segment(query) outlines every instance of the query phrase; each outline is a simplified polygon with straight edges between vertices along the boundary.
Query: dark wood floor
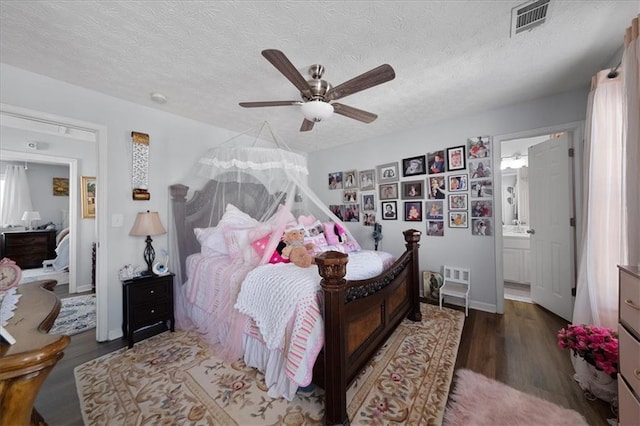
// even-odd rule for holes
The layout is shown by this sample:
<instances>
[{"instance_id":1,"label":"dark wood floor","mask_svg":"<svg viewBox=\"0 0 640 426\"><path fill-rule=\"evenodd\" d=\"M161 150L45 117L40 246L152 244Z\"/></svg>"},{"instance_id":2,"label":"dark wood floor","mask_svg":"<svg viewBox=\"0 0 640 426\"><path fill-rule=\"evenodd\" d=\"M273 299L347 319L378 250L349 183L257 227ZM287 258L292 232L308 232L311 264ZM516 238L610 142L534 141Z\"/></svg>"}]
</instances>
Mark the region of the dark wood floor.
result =
<instances>
[{"instance_id":1,"label":"dark wood floor","mask_svg":"<svg viewBox=\"0 0 640 426\"><path fill-rule=\"evenodd\" d=\"M471 310L465 324L456 363L456 369L467 368L507 384L512 387L548 400L581 413L591 425L607 425L606 419L615 417L608 404L599 400L588 401L572 378L573 372L568 352L556 347L556 332L567 324L564 320L536 305L520 302L505 300L505 315L500 315ZM37 398L36 407L50 425L83 425L82 421L73 372L75 366L123 347L125 343L120 339L105 343L96 343L93 330L70 337L71 342L62 359L45 382Z\"/></svg>"}]
</instances>

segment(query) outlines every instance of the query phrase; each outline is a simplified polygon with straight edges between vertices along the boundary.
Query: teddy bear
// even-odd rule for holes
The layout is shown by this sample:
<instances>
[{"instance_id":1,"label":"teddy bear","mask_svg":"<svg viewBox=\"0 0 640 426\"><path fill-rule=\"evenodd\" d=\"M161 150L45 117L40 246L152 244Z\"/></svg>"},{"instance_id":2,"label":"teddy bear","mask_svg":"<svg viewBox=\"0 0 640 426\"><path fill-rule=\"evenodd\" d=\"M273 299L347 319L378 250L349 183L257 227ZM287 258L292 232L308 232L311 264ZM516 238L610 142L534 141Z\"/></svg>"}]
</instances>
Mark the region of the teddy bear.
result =
<instances>
[{"instance_id":1,"label":"teddy bear","mask_svg":"<svg viewBox=\"0 0 640 426\"><path fill-rule=\"evenodd\" d=\"M315 263L315 260L311 254L309 254L308 250L312 250L314 246L312 243L304 243L304 231L301 229L292 229L285 232L283 236L283 241L285 246L282 250L281 254L284 259L288 259L297 266L305 268L309 267L311 264Z\"/></svg>"}]
</instances>

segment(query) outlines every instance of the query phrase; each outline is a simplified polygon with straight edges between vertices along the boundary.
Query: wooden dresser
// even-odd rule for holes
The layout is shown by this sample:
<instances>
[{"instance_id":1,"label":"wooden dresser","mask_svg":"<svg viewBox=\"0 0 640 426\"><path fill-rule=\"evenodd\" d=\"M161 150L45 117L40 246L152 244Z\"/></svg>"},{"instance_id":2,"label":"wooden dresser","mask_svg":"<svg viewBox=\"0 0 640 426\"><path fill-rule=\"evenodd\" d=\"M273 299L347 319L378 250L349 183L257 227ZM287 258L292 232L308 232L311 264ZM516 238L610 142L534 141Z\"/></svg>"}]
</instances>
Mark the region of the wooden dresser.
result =
<instances>
[{"instance_id":1,"label":"wooden dresser","mask_svg":"<svg viewBox=\"0 0 640 426\"><path fill-rule=\"evenodd\" d=\"M618 423L622 426L635 426L640 425L640 269L636 266L619 266L619 363L618 386Z\"/></svg>"},{"instance_id":2,"label":"wooden dresser","mask_svg":"<svg viewBox=\"0 0 640 426\"><path fill-rule=\"evenodd\" d=\"M22 269L41 268L44 260L56 259L55 247L56 248L56 230L32 230L30 231L9 231L1 233L0 246L0 258L6 257L15 261Z\"/></svg>"},{"instance_id":3,"label":"wooden dresser","mask_svg":"<svg viewBox=\"0 0 640 426\"><path fill-rule=\"evenodd\" d=\"M0 342L0 425L9 425L46 424L33 406L40 387L57 362L63 357L63 351L70 342L69 336L48 334L60 310L60 300L51 290L57 281L47 280L23 284L18 287L18 293L22 295L18 302L14 315L8 322L6 329L17 340L13 346L4 342Z\"/></svg>"}]
</instances>

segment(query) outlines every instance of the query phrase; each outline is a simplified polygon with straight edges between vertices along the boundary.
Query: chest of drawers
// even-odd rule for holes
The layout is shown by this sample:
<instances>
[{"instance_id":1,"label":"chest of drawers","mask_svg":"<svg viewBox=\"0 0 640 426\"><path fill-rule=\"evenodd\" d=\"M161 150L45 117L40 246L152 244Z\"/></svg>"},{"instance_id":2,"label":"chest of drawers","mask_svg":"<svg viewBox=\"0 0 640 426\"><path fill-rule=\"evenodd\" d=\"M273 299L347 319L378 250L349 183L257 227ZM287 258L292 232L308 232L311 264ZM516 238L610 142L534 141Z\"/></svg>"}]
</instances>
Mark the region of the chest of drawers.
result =
<instances>
[{"instance_id":1,"label":"chest of drawers","mask_svg":"<svg viewBox=\"0 0 640 426\"><path fill-rule=\"evenodd\" d=\"M0 248L0 258L5 257L12 259L23 269L41 268L44 260L55 259L56 255L55 251L56 245L56 230L33 230L31 231L3 232L1 235Z\"/></svg>"},{"instance_id":2,"label":"chest of drawers","mask_svg":"<svg viewBox=\"0 0 640 426\"><path fill-rule=\"evenodd\" d=\"M639 267L619 266L619 363L618 386L618 421L620 426L635 425L640 425L640 271Z\"/></svg>"},{"instance_id":3,"label":"chest of drawers","mask_svg":"<svg viewBox=\"0 0 640 426\"><path fill-rule=\"evenodd\" d=\"M133 348L135 333L148 326L151 333L147 333L147 337L153 334L170 329L173 333L175 329L173 287L173 273L161 276L152 275L123 281L123 335L128 341L128 347Z\"/></svg>"}]
</instances>

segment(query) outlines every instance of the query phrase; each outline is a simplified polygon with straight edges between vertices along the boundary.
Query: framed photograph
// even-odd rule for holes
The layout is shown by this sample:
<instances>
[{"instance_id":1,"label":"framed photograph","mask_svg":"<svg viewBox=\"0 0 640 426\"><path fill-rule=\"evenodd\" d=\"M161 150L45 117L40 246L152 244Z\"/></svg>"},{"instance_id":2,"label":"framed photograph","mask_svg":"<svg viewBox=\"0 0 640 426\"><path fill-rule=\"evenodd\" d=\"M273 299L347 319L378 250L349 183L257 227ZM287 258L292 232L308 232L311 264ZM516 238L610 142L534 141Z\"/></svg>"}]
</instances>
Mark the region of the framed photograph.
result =
<instances>
[{"instance_id":1,"label":"framed photograph","mask_svg":"<svg viewBox=\"0 0 640 426\"><path fill-rule=\"evenodd\" d=\"M425 205L426 217L429 220L444 220L443 211L443 201L426 201Z\"/></svg>"},{"instance_id":2,"label":"framed photograph","mask_svg":"<svg viewBox=\"0 0 640 426\"><path fill-rule=\"evenodd\" d=\"M449 206L449 210L467 210L468 206L468 194L449 194L448 196Z\"/></svg>"},{"instance_id":3,"label":"framed photograph","mask_svg":"<svg viewBox=\"0 0 640 426\"><path fill-rule=\"evenodd\" d=\"M382 218L385 220L396 220L397 218L397 202L395 201L383 201L385 202L381 202L382 212Z\"/></svg>"},{"instance_id":4,"label":"framed photograph","mask_svg":"<svg viewBox=\"0 0 640 426\"><path fill-rule=\"evenodd\" d=\"M390 182L397 182L399 179L398 165L397 161L392 163L389 163L377 166L378 181L380 184Z\"/></svg>"},{"instance_id":5,"label":"framed photograph","mask_svg":"<svg viewBox=\"0 0 640 426\"><path fill-rule=\"evenodd\" d=\"M344 189L357 188L358 188L358 172L355 170L352 170L348 171L344 171L343 174L344 183L343 184Z\"/></svg>"},{"instance_id":6,"label":"framed photograph","mask_svg":"<svg viewBox=\"0 0 640 426\"><path fill-rule=\"evenodd\" d=\"M334 173L329 173L328 178L329 188L330 190L337 189L343 189L343 176L342 172L332 172Z\"/></svg>"},{"instance_id":7,"label":"framed photograph","mask_svg":"<svg viewBox=\"0 0 640 426\"><path fill-rule=\"evenodd\" d=\"M469 161L469 172L471 179L484 178L491 178L491 163L490 159L474 159Z\"/></svg>"},{"instance_id":8,"label":"framed photograph","mask_svg":"<svg viewBox=\"0 0 640 426\"><path fill-rule=\"evenodd\" d=\"M488 136L483 136L481 137L476 137L468 138L468 159L483 158L491 158L490 139Z\"/></svg>"},{"instance_id":9,"label":"framed photograph","mask_svg":"<svg viewBox=\"0 0 640 426\"><path fill-rule=\"evenodd\" d=\"M417 175L426 174L426 158L423 154L422 156L411 157L402 160L403 166L403 176L412 176Z\"/></svg>"},{"instance_id":10,"label":"framed photograph","mask_svg":"<svg viewBox=\"0 0 640 426\"><path fill-rule=\"evenodd\" d=\"M379 196L381 201L383 200L398 199L398 183L392 183L390 184L383 184L379 185Z\"/></svg>"},{"instance_id":11,"label":"framed photograph","mask_svg":"<svg viewBox=\"0 0 640 426\"><path fill-rule=\"evenodd\" d=\"M342 219L346 222L359 222L360 220L360 211L359 204L355 203L357 204L352 204L341 206L343 207L344 215L343 213L344 219Z\"/></svg>"},{"instance_id":12,"label":"framed photograph","mask_svg":"<svg viewBox=\"0 0 640 426\"><path fill-rule=\"evenodd\" d=\"M444 176L436 176L434 177L428 177L429 186L429 190L428 197L430 199L444 199L445 197L446 181Z\"/></svg>"},{"instance_id":13,"label":"framed photograph","mask_svg":"<svg viewBox=\"0 0 640 426\"><path fill-rule=\"evenodd\" d=\"M402 194L402 199L424 199L424 180L418 180L416 181L411 181L401 182Z\"/></svg>"},{"instance_id":14,"label":"framed photograph","mask_svg":"<svg viewBox=\"0 0 640 426\"><path fill-rule=\"evenodd\" d=\"M364 170L359 172L360 184L360 190L364 191L371 190L375 190L376 179L375 178L375 169L370 169L368 170Z\"/></svg>"},{"instance_id":15,"label":"framed photograph","mask_svg":"<svg viewBox=\"0 0 640 426\"><path fill-rule=\"evenodd\" d=\"M437 174L445 172L445 157L444 150L428 153L427 157L429 170L429 174Z\"/></svg>"},{"instance_id":16,"label":"framed photograph","mask_svg":"<svg viewBox=\"0 0 640 426\"><path fill-rule=\"evenodd\" d=\"M366 211L375 211L376 201L374 192L370 194L362 194L362 202L363 210Z\"/></svg>"},{"instance_id":17,"label":"framed photograph","mask_svg":"<svg viewBox=\"0 0 640 426\"><path fill-rule=\"evenodd\" d=\"M96 212L96 177L91 177L83 176L81 179L81 186L82 218L95 218Z\"/></svg>"},{"instance_id":18,"label":"framed photograph","mask_svg":"<svg viewBox=\"0 0 640 426\"><path fill-rule=\"evenodd\" d=\"M366 226L374 226L376 222L376 214L374 213L364 213L363 218L363 225Z\"/></svg>"},{"instance_id":19,"label":"framed photograph","mask_svg":"<svg viewBox=\"0 0 640 426\"><path fill-rule=\"evenodd\" d=\"M427 235L430 236L444 236L444 221L442 220L430 220L428 221L427 222Z\"/></svg>"},{"instance_id":20,"label":"framed photograph","mask_svg":"<svg viewBox=\"0 0 640 426\"><path fill-rule=\"evenodd\" d=\"M489 236L493 235L491 223L490 219L472 219L472 235L483 236Z\"/></svg>"},{"instance_id":21,"label":"framed photograph","mask_svg":"<svg viewBox=\"0 0 640 426\"><path fill-rule=\"evenodd\" d=\"M346 204L352 204L357 203L357 190L353 190L345 189L343 192L343 203Z\"/></svg>"},{"instance_id":22,"label":"framed photograph","mask_svg":"<svg viewBox=\"0 0 640 426\"><path fill-rule=\"evenodd\" d=\"M492 210L492 200L477 200L471 202L471 216L475 218L482 217L493 217Z\"/></svg>"},{"instance_id":23,"label":"framed photograph","mask_svg":"<svg viewBox=\"0 0 640 426\"><path fill-rule=\"evenodd\" d=\"M464 170L466 167L465 161L466 157L465 152L465 145L449 148L447 150L447 170L449 171Z\"/></svg>"},{"instance_id":24,"label":"framed photograph","mask_svg":"<svg viewBox=\"0 0 640 426\"><path fill-rule=\"evenodd\" d=\"M491 198L493 195L492 180L488 179L479 180L471 181L471 198Z\"/></svg>"},{"instance_id":25,"label":"framed photograph","mask_svg":"<svg viewBox=\"0 0 640 426\"><path fill-rule=\"evenodd\" d=\"M69 196L69 178L63 178L53 177L53 196Z\"/></svg>"},{"instance_id":26,"label":"framed photograph","mask_svg":"<svg viewBox=\"0 0 640 426\"><path fill-rule=\"evenodd\" d=\"M449 228L468 228L468 213L465 211L456 211L454 212L449 212Z\"/></svg>"},{"instance_id":27,"label":"framed photograph","mask_svg":"<svg viewBox=\"0 0 640 426\"><path fill-rule=\"evenodd\" d=\"M452 175L448 176L449 185L448 183L450 193L451 192L466 191L468 190L468 174L462 174L460 175Z\"/></svg>"},{"instance_id":28,"label":"framed photograph","mask_svg":"<svg viewBox=\"0 0 640 426\"><path fill-rule=\"evenodd\" d=\"M422 221L422 201L418 202L404 202L404 210L405 214L404 219L406 221Z\"/></svg>"}]
</instances>

